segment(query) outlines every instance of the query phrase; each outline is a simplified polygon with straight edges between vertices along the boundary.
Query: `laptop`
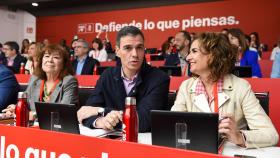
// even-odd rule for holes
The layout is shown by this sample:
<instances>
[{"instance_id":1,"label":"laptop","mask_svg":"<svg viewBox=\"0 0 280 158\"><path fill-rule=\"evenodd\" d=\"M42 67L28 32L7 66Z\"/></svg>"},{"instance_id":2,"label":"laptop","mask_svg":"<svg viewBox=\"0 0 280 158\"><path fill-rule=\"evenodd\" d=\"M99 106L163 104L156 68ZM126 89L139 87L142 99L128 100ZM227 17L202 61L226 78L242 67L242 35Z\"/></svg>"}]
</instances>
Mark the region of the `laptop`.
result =
<instances>
[{"instance_id":1,"label":"laptop","mask_svg":"<svg viewBox=\"0 0 280 158\"><path fill-rule=\"evenodd\" d=\"M79 123L77 117L77 107L73 104L65 104L51 103L39 102L35 102L35 107L38 119L40 129L50 130L69 133L80 134L79 125Z\"/></svg>"},{"instance_id":2,"label":"laptop","mask_svg":"<svg viewBox=\"0 0 280 158\"><path fill-rule=\"evenodd\" d=\"M165 72L167 75L172 76L182 76L182 72L181 67L175 66L160 66L159 69Z\"/></svg>"},{"instance_id":3,"label":"laptop","mask_svg":"<svg viewBox=\"0 0 280 158\"><path fill-rule=\"evenodd\" d=\"M245 78L251 78L252 76L252 67L250 66L235 66L235 67L232 73L238 77Z\"/></svg>"},{"instance_id":4,"label":"laptop","mask_svg":"<svg viewBox=\"0 0 280 158\"><path fill-rule=\"evenodd\" d=\"M189 112L177 112L171 111L151 110L151 122L152 144L161 146L172 147L181 149L192 150L218 154L218 114L214 113Z\"/></svg>"}]
</instances>

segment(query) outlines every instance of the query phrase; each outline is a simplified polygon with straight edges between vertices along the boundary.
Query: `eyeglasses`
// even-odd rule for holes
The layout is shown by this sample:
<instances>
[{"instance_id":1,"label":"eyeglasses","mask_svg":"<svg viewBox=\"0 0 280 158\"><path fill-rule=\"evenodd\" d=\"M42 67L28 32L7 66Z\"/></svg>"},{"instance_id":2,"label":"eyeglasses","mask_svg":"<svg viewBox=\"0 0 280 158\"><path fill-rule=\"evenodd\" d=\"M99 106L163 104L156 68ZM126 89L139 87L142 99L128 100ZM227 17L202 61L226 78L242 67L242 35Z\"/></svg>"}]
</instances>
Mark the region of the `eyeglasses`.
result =
<instances>
[{"instance_id":1,"label":"eyeglasses","mask_svg":"<svg viewBox=\"0 0 280 158\"><path fill-rule=\"evenodd\" d=\"M12 50L11 48L2 48L3 51Z\"/></svg>"},{"instance_id":2,"label":"eyeglasses","mask_svg":"<svg viewBox=\"0 0 280 158\"><path fill-rule=\"evenodd\" d=\"M76 46L74 47L79 49L82 48L87 48L83 46Z\"/></svg>"}]
</instances>

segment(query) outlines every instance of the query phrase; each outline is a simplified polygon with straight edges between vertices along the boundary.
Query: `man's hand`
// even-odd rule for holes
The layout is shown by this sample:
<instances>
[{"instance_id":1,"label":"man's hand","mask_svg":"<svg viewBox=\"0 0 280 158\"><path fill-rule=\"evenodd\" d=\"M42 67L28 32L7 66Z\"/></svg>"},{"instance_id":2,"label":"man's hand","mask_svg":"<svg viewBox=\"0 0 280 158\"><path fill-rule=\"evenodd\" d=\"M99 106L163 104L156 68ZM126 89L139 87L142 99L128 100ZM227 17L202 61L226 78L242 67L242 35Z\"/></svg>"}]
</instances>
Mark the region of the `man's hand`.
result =
<instances>
[{"instance_id":1,"label":"man's hand","mask_svg":"<svg viewBox=\"0 0 280 158\"><path fill-rule=\"evenodd\" d=\"M5 109L1 111L4 113L5 113L5 117L13 117L15 114L15 109L16 105L12 104L10 105Z\"/></svg>"},{"instance_id":2,"label":"man's hand","mask_svg":"<svg viewBox=\"0 0 280 158\"><path fill-rule=\"evenodd\" d=\"M84 106L83 106L78 110L77 115L79 123L82 123L82 119L83 120L92 116L97 115L98 115L98 110L100 107Z\"/></svg>"},{"instance_id":3,"label":"man's hand","mask_svg":"<svg viewBox=\"0 0 280 158\"><path fill-rule=\"evenodd\" d=\"M96 128L101 128L107 130L112 130L117 124L118 123L121 121L122 121L122 111L112 111L105 116L106 117L101 117L96 120Z\"/></svg>"},{"instance_id":4,"label":"man's hand","mask_svg":"<svg viewBox=\"0 0 280 158\"><path fill-rule=\"evenodd\" d=\"M233 143L241 146L245 146L245 143L242 134L237 127L237 125L235 121L232 116L226 115L222 116L224 117L219 124L219 133L223 134L227 137L229 141L233 142Z\"/></svg>"}]
</instances>

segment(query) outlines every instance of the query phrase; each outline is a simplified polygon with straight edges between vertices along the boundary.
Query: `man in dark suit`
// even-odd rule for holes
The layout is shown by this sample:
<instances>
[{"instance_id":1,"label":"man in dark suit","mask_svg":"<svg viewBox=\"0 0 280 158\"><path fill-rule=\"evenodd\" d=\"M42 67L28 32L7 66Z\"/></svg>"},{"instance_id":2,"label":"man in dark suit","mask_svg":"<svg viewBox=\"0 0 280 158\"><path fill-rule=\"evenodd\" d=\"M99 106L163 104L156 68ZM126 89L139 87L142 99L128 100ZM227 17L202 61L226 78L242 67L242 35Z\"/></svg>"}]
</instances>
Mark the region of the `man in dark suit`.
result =
<instances>
[{"instance_id":1,"label":"man in dark suit","mask_svg":"<svg viewBox=\"0 0 280 158\"><path fill-rule=\"evenodd\" d=\"M20 67L22 62L25 66L25 62L26 64L27 59L19 54L19 45L14 41L9 41L4 44L3 49L6 58L4 59L3 64L5 65L9 68L15 73L19 73L20 71Z\"/></svg>"},{"instance_id":2,"label":"man in dark suit","mask_svg":"<svg viewBox=\"0 0 280 158\"><path fill-rule=\"evenodd\" d=\"M80 40L77 40L76 45L74 49L74 51L76 58L72 63L74 70L76 75L92 75L94 72L95 67L99 66L99 62L95 59L92 58L88 56L89 49L89 45L88 42L82 39L78 39Z\"/></svg>"},{"instance_id":3,"label":"man in dark suit","mask_svg":"<svg viewBox=\"0 0 280 158\"><path fill-rule=\"evenodd\" d=\"M1 111L7 107L7 106L11 104L15 104L17 101L17 94L20 88L18 83L13 73L7 67L2 64L0 64L0 111Z\"/></svg>"},{"instance_id":4,"label":"man in dark suit","mask_svg":"<svg viewBox=\"0 0 280 158\"><path fill-rule=\"evenodd\" d=\"M167 109L169 85L170 80L168 76L163 72L146 64L144 60L144 34L136 27L132 26L128 26L123 28L118 32L116 45L116 54L121 60L121 65L111 68L105 70L98 81L94 90L88 100L85 107L84 105L78 112L78 120L90 128L114 129L122 120L122 112L125 108L125 97L136 97L136 103L139 120L139 131L142 132L150 131L151 127L150 122L150 111L152 110ZM97 116L98 111L104 108L105 112L103 117Z\"/></svg>"}]
</instances>

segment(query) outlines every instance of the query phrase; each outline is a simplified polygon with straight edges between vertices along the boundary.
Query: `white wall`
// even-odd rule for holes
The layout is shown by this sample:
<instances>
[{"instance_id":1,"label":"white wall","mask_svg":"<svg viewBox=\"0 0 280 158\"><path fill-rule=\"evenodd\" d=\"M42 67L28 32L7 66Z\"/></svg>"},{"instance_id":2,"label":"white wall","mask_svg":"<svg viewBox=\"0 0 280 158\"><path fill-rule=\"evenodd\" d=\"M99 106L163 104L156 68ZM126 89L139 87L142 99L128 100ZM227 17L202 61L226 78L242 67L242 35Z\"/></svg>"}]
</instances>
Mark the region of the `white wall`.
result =
<instances>
[{"instance_id":1,"label":"white wall","mask_svg":"<svg viewBox=\"0 0 280 158\"><path fill-rule=\"evenodd\" d=\"M31 41L36 41L36 34L35 36L36 30L36 17L25 11L17 10L16 12L10 11L4 7L1 7L0 10L0 41L3 45L6 41L16 41L21 47L21 44L22 40L26 38L30 40ZM32 30L32 32L27 32L28 28Z\"/></svg>"}]
</instances>

